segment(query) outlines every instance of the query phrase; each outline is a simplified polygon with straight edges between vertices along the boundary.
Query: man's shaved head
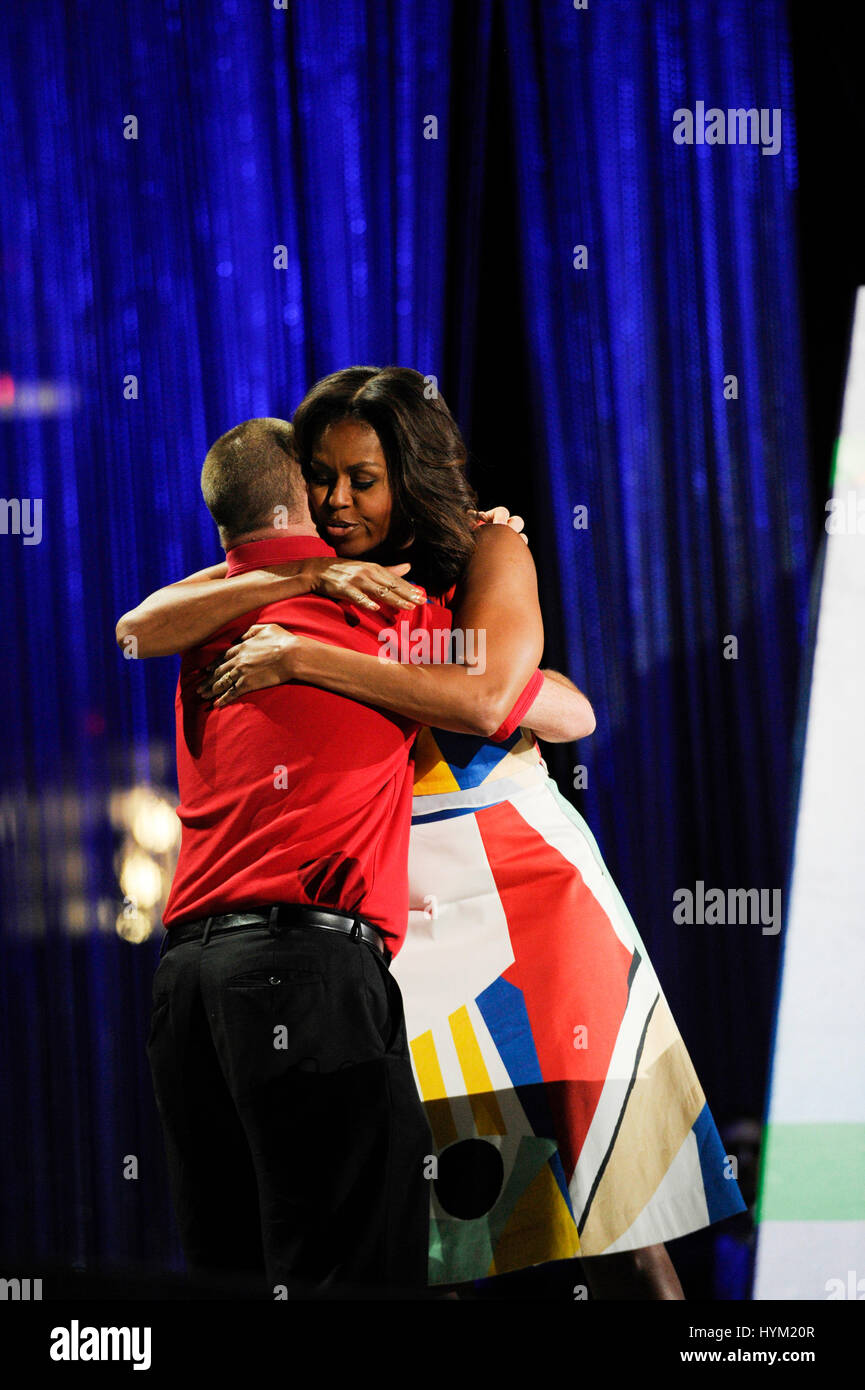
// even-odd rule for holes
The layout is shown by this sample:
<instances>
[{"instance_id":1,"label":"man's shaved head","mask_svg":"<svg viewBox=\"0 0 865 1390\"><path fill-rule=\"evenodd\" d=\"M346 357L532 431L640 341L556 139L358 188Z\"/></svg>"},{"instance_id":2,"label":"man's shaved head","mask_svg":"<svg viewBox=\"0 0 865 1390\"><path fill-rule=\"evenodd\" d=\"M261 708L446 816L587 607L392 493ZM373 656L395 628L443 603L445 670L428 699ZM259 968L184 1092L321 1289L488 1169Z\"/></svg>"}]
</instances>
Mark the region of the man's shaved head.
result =
<instances>
[{"instance_id":1,"label":"man's shaved head","mask_svg":"<svg viewBox=\"0 0 865 1390\"><path fill-rule=\"evenodd\" d=\"M219 530L223 545L228 545L236 538L266 527L273 527L280 518L283 524L299 524L309 519L305 487L295 452L292 425L285 420L263 417L243 421L221 436L209 449L202 468L201 487L204 500Z\"/></svg>"}]
</instances>

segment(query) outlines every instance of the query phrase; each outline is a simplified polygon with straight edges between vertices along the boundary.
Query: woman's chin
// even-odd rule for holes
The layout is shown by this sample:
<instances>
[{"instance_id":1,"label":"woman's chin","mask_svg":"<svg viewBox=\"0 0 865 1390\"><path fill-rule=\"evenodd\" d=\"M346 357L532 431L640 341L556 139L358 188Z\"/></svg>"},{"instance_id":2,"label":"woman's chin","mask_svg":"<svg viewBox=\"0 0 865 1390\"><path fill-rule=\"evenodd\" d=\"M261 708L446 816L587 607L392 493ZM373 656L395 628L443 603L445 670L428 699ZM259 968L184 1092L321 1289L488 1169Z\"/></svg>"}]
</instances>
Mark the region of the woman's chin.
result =
<instances>
[{"instance_id":1,"label":"woman's chin","mask_svg":"<svg viewBox=\"0 0 865 1390\"><path fill-rule=\"evenodd\" d=\"M365 554L371 549L371 543L369 537L361 533L353 534L345 537L333 536L327 536L327 543L330 544L340 558L351 558Z\"/></svg>"}]
</instances>

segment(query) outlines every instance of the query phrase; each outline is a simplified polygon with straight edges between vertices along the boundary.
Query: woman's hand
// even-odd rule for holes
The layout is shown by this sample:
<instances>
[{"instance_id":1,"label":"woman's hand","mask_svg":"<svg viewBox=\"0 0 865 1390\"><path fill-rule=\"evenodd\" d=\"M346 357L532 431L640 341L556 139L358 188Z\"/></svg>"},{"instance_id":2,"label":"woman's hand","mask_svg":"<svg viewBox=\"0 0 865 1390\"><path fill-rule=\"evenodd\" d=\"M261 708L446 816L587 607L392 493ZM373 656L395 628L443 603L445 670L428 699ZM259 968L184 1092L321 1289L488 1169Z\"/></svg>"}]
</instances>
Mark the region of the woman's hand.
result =
<instances>
[{"instance_id":1,"label":"woman's hand","mask_svg":"<svg viewBox=\"0 0 865 1390\"><path fill-rule=\"evenodd\" d=\"M485 524L505 524L521 536L523 541L528 545L528 539L524 531L524 519L517 515L511 516L506 507L499 506L487 511L469 512L470 516L474 519L476 527Z\"/></svg>"},{"instance_id":2,"label":"woman's hand","mask_svg":"<svg viewBox=\"0 0 865 1390\"><path fill-rule=\"evenodd\" d=\"M196 691L203 699L212 701L215 708L224 707L245 694L290 681L294 674L293 659L306 639L295 634L276 624L254 624L246 631L240 641L225 652L224 656L207 668L204 679Z\"/></svg>"},{"instance_id":3,"label":"woman's hand","mask_svg":"<svg viewBox=\"0 0 865 1390\"><path fill-rule=\"evenodd\" d=\"M425 601L424 592L402 577L412 567L406 563L386 567L370 561L341 561L323 557L317 557L304 563L304 571L310 578L311 592L344 603L353 603L370 610L379 611L382 604L409 611Z\"/></svg>"}]
</instances>

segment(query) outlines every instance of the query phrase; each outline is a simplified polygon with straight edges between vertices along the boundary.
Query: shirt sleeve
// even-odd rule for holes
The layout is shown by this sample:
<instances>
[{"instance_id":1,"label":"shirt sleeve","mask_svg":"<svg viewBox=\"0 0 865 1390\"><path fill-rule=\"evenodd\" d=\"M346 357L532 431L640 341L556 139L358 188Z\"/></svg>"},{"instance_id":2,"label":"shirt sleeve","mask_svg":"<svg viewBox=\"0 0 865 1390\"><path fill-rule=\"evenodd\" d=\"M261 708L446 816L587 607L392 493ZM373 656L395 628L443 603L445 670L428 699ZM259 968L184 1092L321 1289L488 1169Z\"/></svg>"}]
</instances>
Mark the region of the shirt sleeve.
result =
<instances>
[{"instance_id":1,"label":"shirt sleeve","mask_svg":"<svg viewBox=\"0 0 865 1390\"><path fill-rule=\"evenodd\" d=\"M543 684L544 677L540 669L537 669L530 678L507 717L496 731L491 736L491 741L500 742L506 739L519 727L524 715L536 698Z\"/></svg>"}]
</instances>

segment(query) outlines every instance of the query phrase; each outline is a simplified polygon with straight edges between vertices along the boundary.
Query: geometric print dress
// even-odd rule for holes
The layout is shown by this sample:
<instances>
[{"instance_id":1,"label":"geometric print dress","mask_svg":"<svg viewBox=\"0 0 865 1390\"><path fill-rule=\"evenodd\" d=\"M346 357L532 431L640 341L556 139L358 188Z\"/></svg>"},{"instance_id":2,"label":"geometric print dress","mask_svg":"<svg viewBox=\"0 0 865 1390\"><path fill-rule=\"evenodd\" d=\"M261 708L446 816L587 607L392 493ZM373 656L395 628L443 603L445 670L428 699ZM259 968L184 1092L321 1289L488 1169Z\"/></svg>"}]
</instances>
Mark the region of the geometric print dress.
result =
<instances>
[{"instance_id":1,"label":"geometric print dress","mask_svg":"<svg viewBox=\"0 0 865 1390\"><path fill-rule=\"evenodd\" d=\"M504 742L424 728L414 743L415 781L409 860L410 913L407 937L391 968L402 990L413 1068L434 1140L428 1162L431 1202L429 1281L432 1285L469 1281L573 1256L613 1253L667 1241L746 1209L700 1084L640 937L587 825L551 779L532 733L519 729Z\"/></svg>"}]
</instances>

